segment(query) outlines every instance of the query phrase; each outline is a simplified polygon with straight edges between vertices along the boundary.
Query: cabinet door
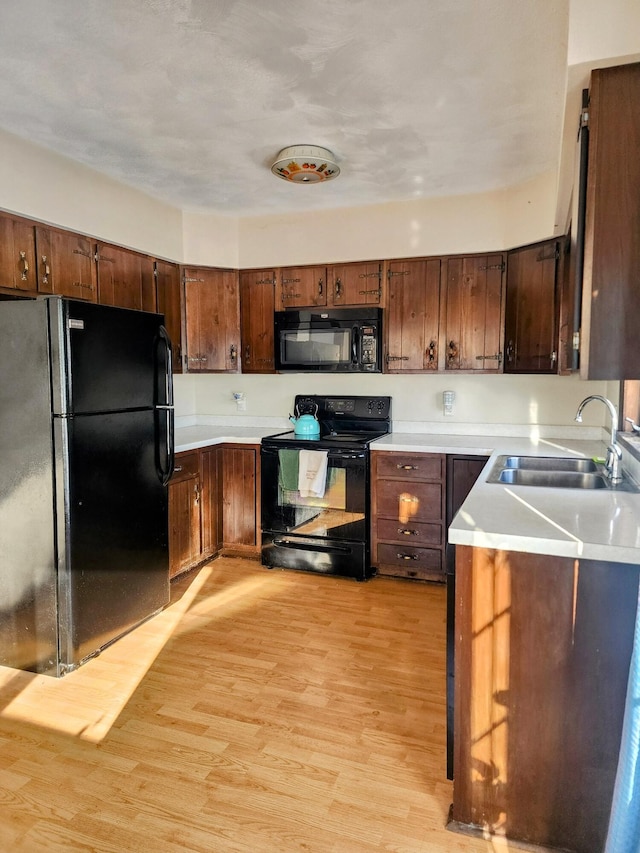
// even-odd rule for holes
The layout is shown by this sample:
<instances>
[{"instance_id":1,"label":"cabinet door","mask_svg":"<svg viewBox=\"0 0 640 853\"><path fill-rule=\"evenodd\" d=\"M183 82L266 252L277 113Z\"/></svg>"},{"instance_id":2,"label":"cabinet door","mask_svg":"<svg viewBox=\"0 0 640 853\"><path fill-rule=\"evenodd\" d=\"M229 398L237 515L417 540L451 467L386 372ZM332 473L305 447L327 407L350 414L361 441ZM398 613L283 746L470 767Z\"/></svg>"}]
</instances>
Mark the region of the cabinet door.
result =
<instances>
[{"instance_id":1,"label":"cabinet door","mask_svg":"<svg viewBox=\"0 0 640 853\"><path fill-rule=\"evenodd\" d=\"M255 551L258 543L257 498L257 478L256 465L259 448L252 446L226 446L221 448L221 464L222 470L221 483L222 505L222 544L226 548Z\"/></svg>"},{"instance_id":2,"label":"cabinet door","mask_svg":"<svg viewBox=\"0 0 640 853\"><path fill-rule=\"evenodd\" d=\"M327 304L326 267L313 266L315 267L283 268L280 272L280 297L282 308L289 308L323 306Z\"/></svg>"},{"instance_id":3,"label":"cabinet door","mask_svg":"<svg viewBox=\"0 0 640 853\"><path fill-rule=\"evenodd\" d=\"M156 311L155 283L153 262L151 258L110 244L98 243L96 252L98 291L98 300L100 304L149 311Z\"/></svg>"},{"instance_id":4,"label":"cabinet door","mask_svg":"<svg viewBox=\"0 0 640 853\"><path fill-rule=\"evenodd\" d=\"M91 239L68 231L38 226L36 230L37 259L38 267L38 290L43 293L54 294L93 302L97 302L96 268L93 245Z\"/></svg>"},{"instance_id":5,"label":"cabinet door","mask_svg":"<svg viewBox=\"0 0 640 853\"><path fill-rule=\"evenodd\" d=\"M2 215L0 219L0 287L24 291L37 291L37 274L35 244L35 230L33 225L25 221Z\"/></svg>"},{"instance_id":6,"label":"cabinet door","mask_svg":"<svg viewBox=\"0 0 640 853\"><path fill-rule=\"evenodd\" d=\"M504 371L511 373L556 373L558 354L558 307L557 274L560 256L560 241L552 240L543 243L509 252L507 261L505 324L505 356Z\"/></svg>"},{"instance_id":7,"label":"cabinet door","mask_svg":"<svg viewBox=\"0 0 640 853\"><path fill-rule=\"evenodd\" d=\"M502 362L502 324L503 286L505 263L502 254L480 257L452 257L445 262L444 296L445 304L444 341L446 370L500 372Z\"/></svg>"},{"instance_id":8,"label":"cabinet door","mask_svg":"<svg viewBox=\"0 0 640 853\"><path fill-rule=\"evenodd\" d=\"M394 373L433 370L438 370L438 337L440 302L440 280L441 262L438 258L429 260L393 261L388 264L388 291L386 372Z\"/></svg>"},{"instance_id":9,"label":"cabinet door","mask_svg":"<svg viewBox=\"0 0 640 853\"><path fill-rule=\"evenodd\" d=\"M382 263L376 262L334 265L327 268L328 294L329 301L335 306L382 305Z\"/></svg>"},{"instance_id":10,"label":"cabinet door","mask_svg":"<svg viewBox=\"0 0 640 853\"><path fill-rule=\"evenodd\" d=\"M273 373L275 369L274 348L275 283L276 279L275 270L248 270L240 272L240 294L242 349L242 373Z\"/></svg>"},{"instance_id":11,"label":"cabinet door","mask_svg":"<svg viewBox=\"0 0 640 853\"><path fill-rule=\"evenodd\" d=\"M166 328L172 343L173 365L173 373L182 373L182 345L180 285L179 265L168 262L157 260L154 263L154 273L156 284L156 297L157 311L163 314Z\"/></svg>"},{"instance_id":12,"label":"cabinet door","mask_svg":"<svg viewBox=\"0 0 640 853\"><path fill-rule=\"evenodd\" d=\"M199 453L194 451L177 455L173 475L168 487L169 521L169 573L172 577L198 564L201 559L201 531Z\"/></svg>"},{"instance_id":13,"label":"cabinet door","mask_svg":"<svg viewBox=\"0 0 640 853\"><path fill-rule=\"evenodd\" d=\"M214 556L220 548L221 522L221 513L219 463L221 450L217 447L200 449L201 508L201 525L202 537L201 546L203 558Z\"/></svg>"},{"instance_id":14,"label":"cabinet door","mask_svg":"<svg viewBox=\"0 0 640 853\"><path fill-rule=\"evenodd\" d=\"M184 287L187 371L192 372L239 372L240 325L238 271L198 267L200 268L184 268Z\"/></svg>"},{"instance_id":15,"label":"cabinet door","mask_svg":"<svg viewBox=\"0 0 640 853\"><path fill-rule=\"evenodd\" d=\"M617 67L594 70L591 76L589 115L589 146L585 222L584 264L580 356L580 372L583 379L640 379L640 339L637 319L640 315L640 287L637 280L640 264L640 62Z\"/></svg>"}]
</instances>

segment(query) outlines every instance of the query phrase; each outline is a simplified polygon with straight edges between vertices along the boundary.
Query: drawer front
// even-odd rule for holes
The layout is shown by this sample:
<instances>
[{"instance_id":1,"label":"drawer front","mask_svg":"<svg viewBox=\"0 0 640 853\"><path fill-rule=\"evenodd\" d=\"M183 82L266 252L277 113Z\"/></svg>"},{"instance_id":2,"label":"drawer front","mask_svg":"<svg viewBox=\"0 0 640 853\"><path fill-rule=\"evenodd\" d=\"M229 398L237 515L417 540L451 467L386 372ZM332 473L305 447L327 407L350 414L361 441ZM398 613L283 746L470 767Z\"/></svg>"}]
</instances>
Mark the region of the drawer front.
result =
<instances>
[{"instance_id":1,"label":"drawer front","mask_svg":"<svg viewBox=\"0 0 640 853\"><path fill-rule=\"evenodd\" d=\"M377 477L386 477L400 478L405 481L418 481L423 480L440 481L444 478L445 462L445 456L440 454L407 454L392 452L379 452L375 453L377 460Z\"/></svg>"},{"instance_id":2,"label":"drawer front","mask_svg":"<svg viewBox=\"0 0 640 853\"><path fill-rule=\"evenodd\" d=\"M394 480L381 482L377 481L375 515L385 517L399 522L401 526L407 525L411 521L442 521L443 513L443 485L439 483L407 483Z\"/></svg>"},{"instance_id":3,"label":"drawer front","mask_svg":"<svg viewBox=\"0 0 640 853\"><path fill-rule=\"evenodd\" d=\"M177 454L175 458L174 469L171 482L178 482L181 480L188 479L199 475L199 451L188 451L186 452Z\"/></svg>"},{"instance_id":4,"label":"drawer front","mask_svg":"<svg viewBox=\"0 0 640 853\"><path fill-rule=\"evenodd\" d=\"M420 548L387 544L379 544L377 564L379 573L411 578L423 578L432 579L443 573L442 552L436 549Z\"/></svg>"},{"instance_id":5,"label":"drawer front","mask_svg":"<svg viewBox=\"0 0 640 853\"><path fill-rule=\"evenodd\" d=\"M388 519L378 518L376 522L376 537L378 541L401 543L408 546L427 546L440 547L443 543L443 526L439 524L431 524L417 521L413 518L402 524L394 519Z\"/></svg>"}]
</instances>

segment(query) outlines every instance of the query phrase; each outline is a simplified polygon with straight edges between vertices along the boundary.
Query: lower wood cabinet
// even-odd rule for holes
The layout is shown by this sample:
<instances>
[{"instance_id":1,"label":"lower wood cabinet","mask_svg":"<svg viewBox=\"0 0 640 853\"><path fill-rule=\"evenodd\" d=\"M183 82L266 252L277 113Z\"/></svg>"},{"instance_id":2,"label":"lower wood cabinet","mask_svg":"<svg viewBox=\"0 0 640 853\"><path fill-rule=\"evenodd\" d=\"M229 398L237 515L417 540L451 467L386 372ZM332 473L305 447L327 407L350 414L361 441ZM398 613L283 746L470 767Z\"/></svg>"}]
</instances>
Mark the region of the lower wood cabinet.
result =
<instances>
[{"instance_id":1,"label":"lower wood cabinet","mask_svg":"<svg viewBox=\"0 0 640 853\"><path fill-rule=\"evenodd\" d=\"M260 445L216 445L177 454L173 476L169 484L169 548L170 578L190 569L215 556L219 553L258 556L260 552L260 504L259 499Z\"/></svg>"},{"instance_id":2,"label":"lower wood cabinet","mask_svg":"<svg viewBox=\"0 0 640 853\"><path fill-rule=\"evenodd\" d=\"M373 451L371 455L372 476L372 564L378 568L378 574L420 579L444 581L445 569L444 551L445 541L446 458L444 454L404 453L392 451Z\"/></svg>"}]
</instances>

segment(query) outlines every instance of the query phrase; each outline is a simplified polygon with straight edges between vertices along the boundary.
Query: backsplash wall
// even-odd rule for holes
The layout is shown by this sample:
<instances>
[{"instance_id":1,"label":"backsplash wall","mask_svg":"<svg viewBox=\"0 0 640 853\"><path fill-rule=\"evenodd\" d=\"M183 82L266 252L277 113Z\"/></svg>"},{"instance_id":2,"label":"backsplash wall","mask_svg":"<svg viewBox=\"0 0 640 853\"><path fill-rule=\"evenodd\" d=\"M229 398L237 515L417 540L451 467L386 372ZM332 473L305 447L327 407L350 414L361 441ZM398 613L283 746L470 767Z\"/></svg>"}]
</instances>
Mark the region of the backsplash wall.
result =
<instances>
[{"instance_id":1,"label":"backsplash wall","mask_svg":"<svg viewBox=\"0 0 640 853\"><path fill-rule=\"evenodd\" d=\"M326 374L248 375L208 375L175 376L176 416L205 418L209 416L247 420L247 425L259 422L259 418L285 418L292 411L295 395L306 393L386 395L393 397L392 416L397 430L400 421L431 432L441 424L443 431L453 432L457 423L465 432L477 425L554 425L575 428L574 416L580 401L589 394L608 396L617 406L618 383L599 381L585 382L576 377L493 375L366 375L335 376ZM585 409L584 424L588 426L609 426L604 406L592 405ZM454 391L455 399L452 416L443 415L442 393L445 389ZM238 411L232 392L245 392L246 411Z\"/></svg>"}]
</instances>

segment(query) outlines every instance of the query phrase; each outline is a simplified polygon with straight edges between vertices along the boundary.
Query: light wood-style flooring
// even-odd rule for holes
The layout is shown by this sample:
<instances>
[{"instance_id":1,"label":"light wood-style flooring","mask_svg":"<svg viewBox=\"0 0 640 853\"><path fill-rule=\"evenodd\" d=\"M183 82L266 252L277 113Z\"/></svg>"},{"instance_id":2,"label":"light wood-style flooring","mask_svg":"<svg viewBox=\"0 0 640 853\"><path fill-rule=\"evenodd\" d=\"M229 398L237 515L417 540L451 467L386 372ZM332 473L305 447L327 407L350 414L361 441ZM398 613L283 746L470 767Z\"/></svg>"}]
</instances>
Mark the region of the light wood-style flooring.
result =
<instances>
[{"instance_id":1,"label":"light wood-style flooring","mask_svg":"<svg viewBox=\"0 0 640 853\"><path fill-rule=\"evenodd\" d=\"M75 672L59 680L0 667L0 852L27 853L90 851L156 853L432 853L493 850L491 843L448 832L444 827L453 791L445 773L445 589L439 586L379 577L367 582L266 569L250 560L221 558L173 584L172 605Z\"/></svg>"}]
</instances>

